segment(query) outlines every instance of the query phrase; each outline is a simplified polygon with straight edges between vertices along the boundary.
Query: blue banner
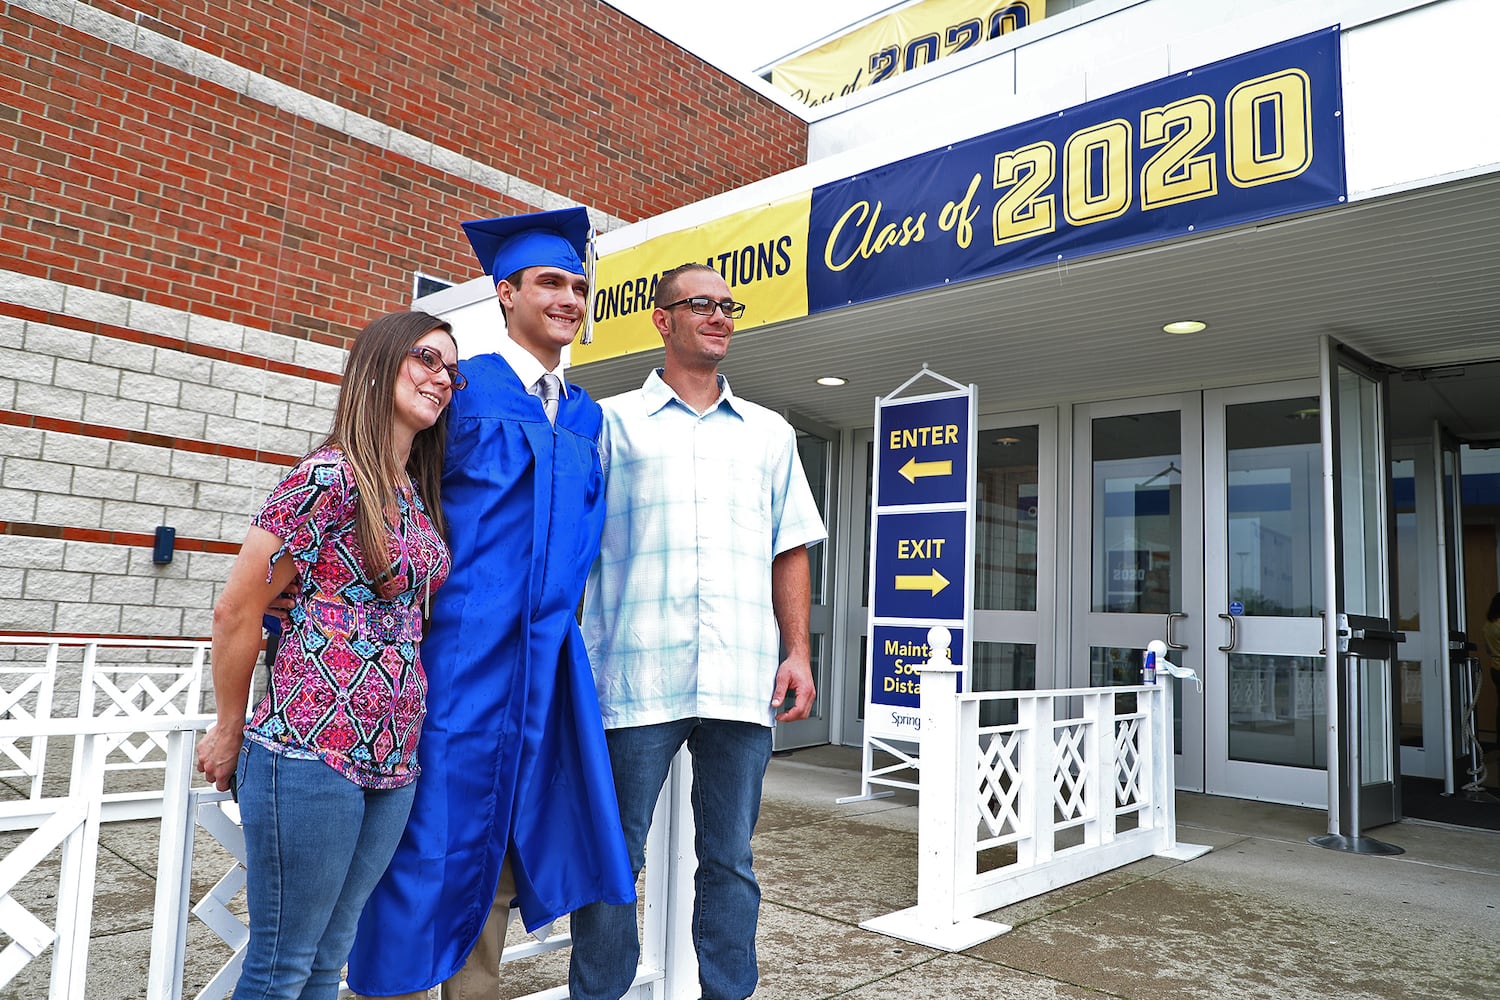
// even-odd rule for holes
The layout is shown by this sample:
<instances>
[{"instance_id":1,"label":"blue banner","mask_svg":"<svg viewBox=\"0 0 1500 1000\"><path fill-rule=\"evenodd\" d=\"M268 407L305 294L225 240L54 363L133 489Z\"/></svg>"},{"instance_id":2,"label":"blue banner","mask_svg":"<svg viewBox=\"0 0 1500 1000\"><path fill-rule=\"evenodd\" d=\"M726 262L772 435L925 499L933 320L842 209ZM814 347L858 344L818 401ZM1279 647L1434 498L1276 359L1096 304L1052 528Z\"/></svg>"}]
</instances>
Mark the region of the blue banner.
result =
<instances>
[{"instance_id":1,"label":"blue banner","mask_svg":"<svg viewBox=\"0 0 1500 1000\"><path fill-rule=\"evenodd\" d=\"M811 201L807 275L809 313L937 286L1337 205L1346 197L1340 90L1339 31L1334 27L1286 41L813 189Z\"/></svg>"}]
</instances>

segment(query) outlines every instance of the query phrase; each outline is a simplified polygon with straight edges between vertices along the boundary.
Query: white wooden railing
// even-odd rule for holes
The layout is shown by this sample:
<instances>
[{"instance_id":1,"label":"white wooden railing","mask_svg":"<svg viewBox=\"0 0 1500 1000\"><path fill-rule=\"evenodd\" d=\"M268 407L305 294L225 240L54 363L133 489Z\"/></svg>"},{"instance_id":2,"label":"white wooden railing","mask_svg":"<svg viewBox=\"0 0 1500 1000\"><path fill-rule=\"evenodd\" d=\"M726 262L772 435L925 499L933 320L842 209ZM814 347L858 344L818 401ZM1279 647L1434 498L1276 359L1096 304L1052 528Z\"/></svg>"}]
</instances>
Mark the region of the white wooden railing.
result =
<instances>
[{"instance_id":1,"label":"white wooden railing","mask_svg":"<svg viewBox=\"0 0 1500 1000\"><path fill-rule=\"evenodd\" d=\"M209 644L206 640L154 640L0 635L0 720L44 722L66 716L81 721L119 717L184 717L201 713ZM167 739L163 732L131 731L127 728L102 738L104 777L101 814L103 822L160 816L163 789L162 772ZM65 779L55 737L32 735L0 739L0 780L13 789L24 788L28 800L37 801L79 783L84 762L84 741L71 739L71 775ZM0 809L0 830L23 829L29 824L23 811ZM65 739L73 732L58 731Z\"/></svg>"},{"instance_id":2,"label":"white wooden railing","mask_svg":"<svg viewBox=\"0 0 1500 1000\"><path fill-rule=\"evenodd\" d=\"M178 1000L185 994L188 930L194 917L223 942L225 959L193 994L203 1000L227 998L237 978L249 932L243 922L244 848L237 808L226 793L193 784L196 737L214 720L197 707L207 666L206 644L172 641L0 636L0 698L0 759L10 763L0 776L11 796L0 801L0 906L0 976L0 996L15 995L7 985L51 948L51 968L44 995L50 1000L84 1000L92 971L118 990L122 969L88 966L102 823L138 817L143 806L161 821L146 1000ZM699 995L691 932L694 860L689 765L684 755L675 761L648 839L641 959L630 1000L682 1000ZM191 897L194 872L224 860L195 853L195 833L201 829L229 854L226 869L196 902ZM78 651L80 695L78 711L60 719L53 698L70 685L57 683L69 649ZM568 947L568 935L560 934L507 947L506 962ZM47 769L47 747L71 739L73 763L66 783ZM111 793L105 783L121 771L133 771L133 788ZM528 1000L565 1000L567 986L559 984L529 995ZM175 673L152 658L179 656L187 649L189 665ZM129 665L116 670L99 662L104 652L122 653ZM121 681L121 676L137 670L150 680ZM195 680L186 680L187 669L201 672Z\"/></svg>"},{"instance_id":3,"label":"white wooden railing","mask_svg":"<svg viewBox=\"0 0 1500 1000\"><path fill-rule=\"evenodd\" d=\"M948 951L958 951L1011 929L1007 924L975 917L1151 855L1191 861L1210 848L1176 842L1172 681L1163 670L1157 683L1129 686L962 694L958 689L959 669L947 661L947 638L934 634L930 644L935 656L921 669L921 724L918 905L861 923L864 928ZM981 707L996 706L1013 724L980 725Z\"/></svg>"}]
</instances>

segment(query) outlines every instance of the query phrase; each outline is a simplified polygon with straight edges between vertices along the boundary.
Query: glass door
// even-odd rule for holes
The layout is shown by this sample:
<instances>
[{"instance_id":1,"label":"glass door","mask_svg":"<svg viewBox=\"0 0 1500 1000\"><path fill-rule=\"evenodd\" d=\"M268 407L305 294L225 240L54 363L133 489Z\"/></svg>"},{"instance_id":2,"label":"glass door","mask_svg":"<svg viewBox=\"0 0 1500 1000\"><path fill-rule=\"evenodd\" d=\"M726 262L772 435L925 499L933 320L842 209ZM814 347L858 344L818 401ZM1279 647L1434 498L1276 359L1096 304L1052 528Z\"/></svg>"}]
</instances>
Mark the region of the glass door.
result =
<instances>
[{"instance_id":1,"label":"glass door","mask_svg":"<svg viewBox=\"0 0 1500 1000\"><path fill-rule=\"evenodd\" d=\"M1197 392L1081 405L1075 408L1073 620L1075 674L1068 683L1083 686L1139 684L1144 647L1154 638L1166 641L1172 661L1204 674L1203 648L1204 624L1196 596L1202 593L1204 560L1201 398ZM1179 789L1203 789L1203 702L1194 687L1177 684L1175 706L1176 778Z\"/></svg>"},{"instance_id":2,"label":"glass door","mask_svg":"<svg viewBox=\"0 0 1500 1000\"><path fill-rule=\"evenodd\" d=\"M1063 679L1055 677L1053 594L1055 590L1056 529L1052 511L1056 510L1056 416L1053 410L984 417L978 434L976 468L977 481L973 658L970 675L974 691L1028 690L1062 685ZM1000 716L1001 705L984 705L980 725L1009 724L1016 719Z\"/></svg>"},{"instance_id":3,"label":"glass door","mask_svg":"<svg viewBox=\"0 0 1500 1000\"><path fill-rule=\"evenodd\" d=\"M851 484L839 509L845 513L849 530L844 533L846 541L839 551L845 579L852 581L839 603L843 638L841 660L842 667L840 740L844 745L857 746L863 744L863 724L866 705L866 674L868 659L870 580L872 553L871 526L873 506L873 429L853 431L845 481Z\"/></svg>"},{"instance_id":4,"label":"glass door","mask_svg":"<svg viewBox=\"0 0 1500 1000\"><path fill-rule=\"evenodd\" d=\"M1454 437L1435 422L1428 438L1394 447L1391 468L1392 504L1396 529L1395 624L1405 637L1399 648L1396 695L1400 743L1401 774L1444 780L1448 794L1454 791L1453 754L1443 749L1454 745L1452 687L1455 657L1462 663L1469 657L1468 639L1464 632L1462 506L1460 500L1460 446Z\"/></svg>"},{"instance_id":5,"label":"glass door","mask_svg":"<svg viewBox=\"0 0 1500 1000\"><path fill-rule=\"evenodd\" d=\"M1326 600L1318 382L1305 382L1214 391L1205 394L1205 624L1206 792L1320 807L1327 805L1327 718L1322 626Z\"/></svg>"},{"instance_id":6,"label":"glass door","mask_svg":"<svg viewBox=\"0 0 1500 1000\"><path fill-rule=\"evenodd\" d=\"M1474 649L1468 638L1466 627L1464 556L1463 547L1461 445L1454 435L1434 420L1433 433L1435 451L1437 506L1442 585L1439 589L1439 620L1446 631L1438 681L1426 689L1427 700L1438 704L1446 725L1433 728L1432 737L1442 741L1435 749L1442 760L1446 793L1451 794L1464 782L1458 773L1457 761L1463 758L1463 741L1454 739L1454 679L1468 674L1468 664Z\"/></svg>"},{"instance_id":7,"label":"glass door","mask_svg":"<svg viewBox=\"0 0 1500 1000\"><path fill-rule=\"evenodd\" d=\"M1391 514L1394 530L1394 586L1392 596L1393 621L1405 637L1397 663L1396 703L1399 718L1400 768L1403 775L1441 778L1443 773L1438 734L1443 730L1441 696L1431 697L1444 668L1443 633L1439 626L1439 573L1431 542L1437 538L1434 451L1431 441L1410 441L1392 445L1391 467ZM1426 752L1429 738L1434 752Z\"/></svg>"},{"instance_id":8,"label":"glass door","mask_svg":"<svg viewBox=\"0 0 1500 1000\"><path fill-rule=\"evenodd\" d=\"M777 750L827 744L830 737L830 708L834 703L830 665L833 631L833 553L837 544L833 512L838 509L836 501L838 435L836 431L796 415L788 415L796 431L799 457L819 511L828 529L828 540L808 550L811 585L811 605L809 622L811 667L817 694L808 719L776 724L773 743Z\"/></svg>"},{"instance_id":9,"label":"glass door","mask_svg":"<svg viewBox=\"0 0 1500 1000\"><path fill-rule=\"evenodd\" d=\"M1388 457L1386 439L1386 385L1377 365L1327 337L1321 354L1325 462L1328 469L1332 579L1327 593L1338 616L1326 632L1325 668L1332 677L1330 707L1337 713L1330 741L1330 833L1354 845L1363 840L1358 831L1399 819L1398 742L1393 697L1393 664L1398 635L1390 626Z\"/></svg>"}]
</instances>

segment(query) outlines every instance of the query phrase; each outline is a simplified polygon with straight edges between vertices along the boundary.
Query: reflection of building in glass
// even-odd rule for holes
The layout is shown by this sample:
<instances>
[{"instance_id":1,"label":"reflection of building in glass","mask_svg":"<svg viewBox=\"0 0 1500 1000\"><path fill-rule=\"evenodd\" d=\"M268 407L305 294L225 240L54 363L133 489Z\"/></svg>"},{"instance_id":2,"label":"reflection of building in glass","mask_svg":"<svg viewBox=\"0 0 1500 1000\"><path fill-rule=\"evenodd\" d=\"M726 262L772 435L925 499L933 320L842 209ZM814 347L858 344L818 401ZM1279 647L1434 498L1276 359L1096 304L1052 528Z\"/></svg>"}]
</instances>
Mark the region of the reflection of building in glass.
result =
<instances>
[{"instance_id":1,"label":"reflection of building in glass","mask_svg":"<svg viewBox=\"0 0 1500 1000\"><path fill-rule=\"evenodd\" d=\"M1326 767L1326 691L1323 662L1318 658L1235 653L1229 657L1229 749L1231 759L1298 767Z\"/></svg>"},{"instance_id":2,"label":"reflection of building in glass","mask_svg":"<svg viewBox=\"0 0 1500 1000\"><path fill-rule=\"evenodd\" d=\"M1289 615L1294 613L1295 601L1293 590L1293 543L1289 535L1266 526L1258 516L1235 517L1229 524L1230 578L1230 599L1244 603L1244 614Z\"/></svg>"},{"instance_id":3,"label":"reflection of building in glass","mask_svg":"<svg viewBox=\"0 0 1500 1000\"><path fill-rule=\"evenodd\" d=\"M1036 611L1037 529L1036 505L1037 501L1036 468L981 469L978 483L976 517L975 607L980 609Z\"/></svg>"},{"instance_id":4,"label":"reflection of building in glass","mask_svg":"<svg viewBox=\"0 0 1500 1000\"><path fill-rule=\"evenodd\" d=\"M976 459L976 505L974 607L979 610L1033 611L1037 610L1038 438L1036 426L1026 426L981 430Z\"/></svg>"},{"instance_id":5,"label":"reflection of building in glass","mask_svg":"<svg viewBox=\"0 0 1500 1000\"><path fill-rule=\"evenodd\" d=\"M1104 483L1103 524L1104 555L1102 581L1096 573L1096 587L1102 582L1104 594L1098 609L1118 613L1166 613L1173 610L1172 590L1179 583L1172 577L1174 540L1180 534L1178 521L1179 487L1160 482L1162 472L1148 477L1136 476L1109 477Z\"/></svg>"}]
</instances>

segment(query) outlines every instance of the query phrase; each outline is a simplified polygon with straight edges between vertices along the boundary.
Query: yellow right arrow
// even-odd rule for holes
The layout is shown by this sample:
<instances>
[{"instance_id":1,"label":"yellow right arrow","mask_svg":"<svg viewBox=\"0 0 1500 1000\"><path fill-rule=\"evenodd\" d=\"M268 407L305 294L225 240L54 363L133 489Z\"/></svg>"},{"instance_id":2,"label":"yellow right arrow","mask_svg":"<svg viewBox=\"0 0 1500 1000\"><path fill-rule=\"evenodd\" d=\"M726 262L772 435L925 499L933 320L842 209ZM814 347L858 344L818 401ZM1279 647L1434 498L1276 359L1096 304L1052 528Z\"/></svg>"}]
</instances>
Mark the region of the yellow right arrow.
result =
<instances>
[{"instance_id":1,"label":"yellow right arrow","mask_svg":"<svg viewBox=\"0 0 1500 1000\"><path fill-rule=\"evenodd\" d=\"M927 590L934 597L948 586L950 582L934 568L928 575L896 575L895 580L895 590Z\"/></svg>"},{"instance_id":2,"label":"yellow right arrow","mask_svg":"<svg viewBox=\"0 0 1500 1000\"><path fill-rule=\"evenodd\" d=\"M910 483L915 483L916 478L945 475L951 475L953 462L949 460L918 462L913 455L897 472Z\"/></svg>"}]
</instances>

